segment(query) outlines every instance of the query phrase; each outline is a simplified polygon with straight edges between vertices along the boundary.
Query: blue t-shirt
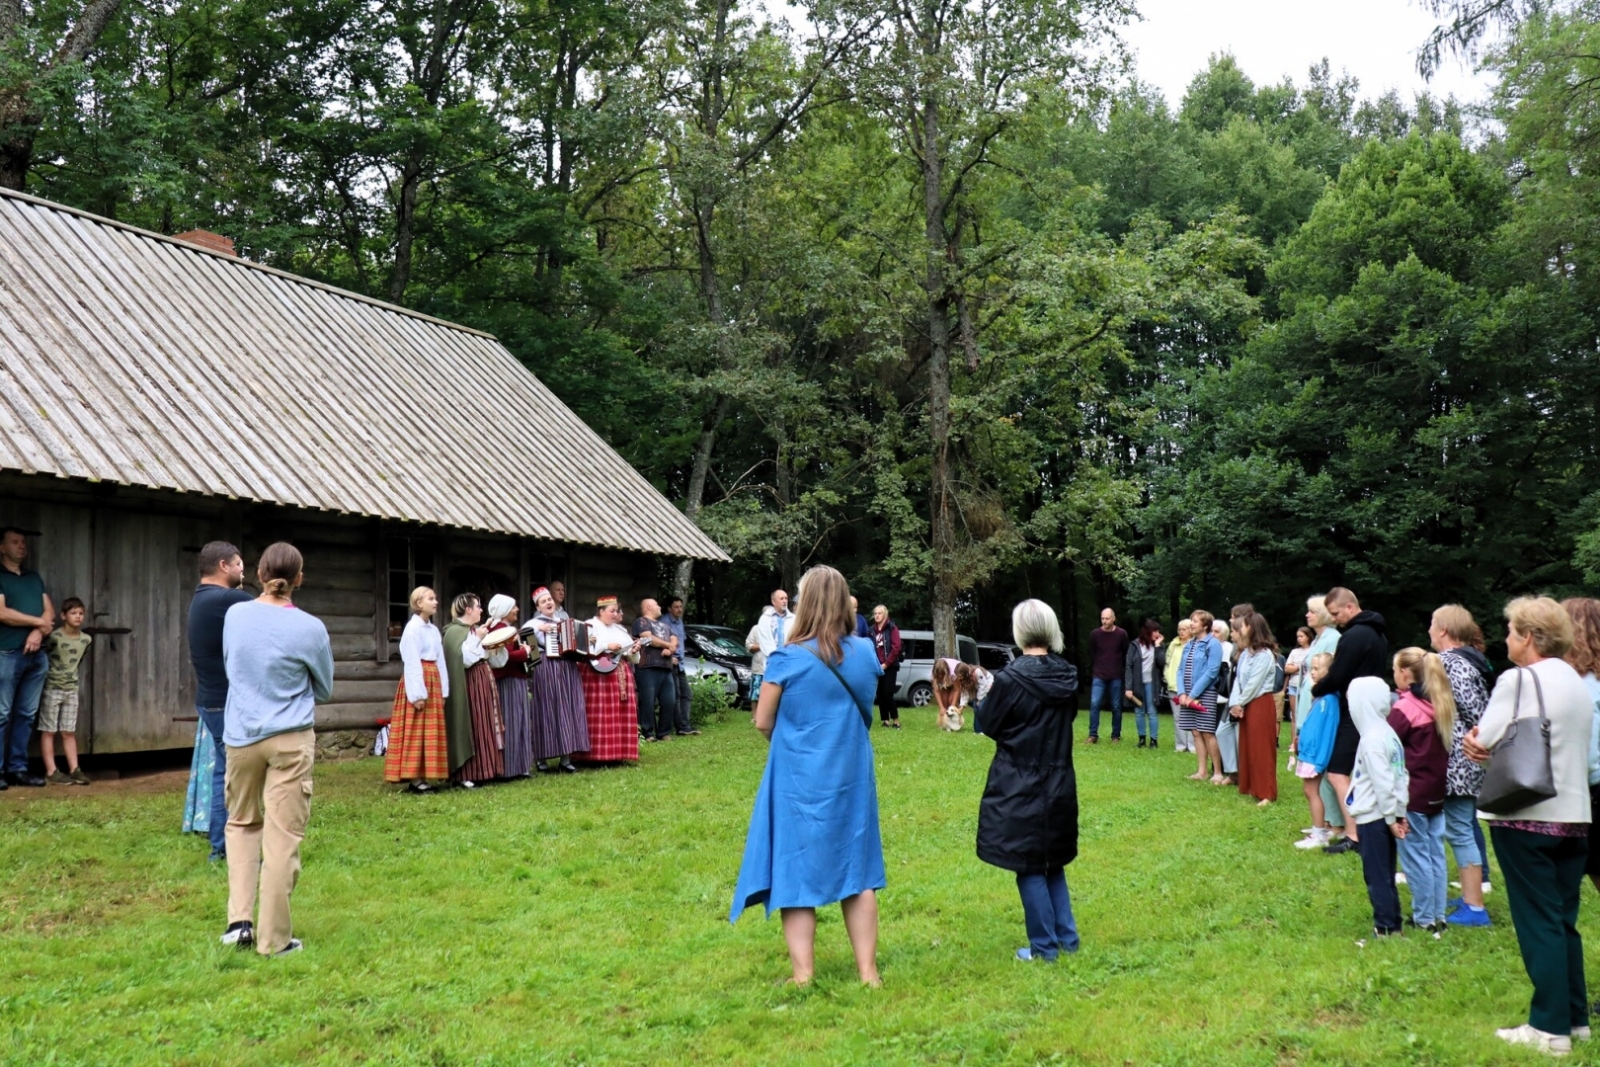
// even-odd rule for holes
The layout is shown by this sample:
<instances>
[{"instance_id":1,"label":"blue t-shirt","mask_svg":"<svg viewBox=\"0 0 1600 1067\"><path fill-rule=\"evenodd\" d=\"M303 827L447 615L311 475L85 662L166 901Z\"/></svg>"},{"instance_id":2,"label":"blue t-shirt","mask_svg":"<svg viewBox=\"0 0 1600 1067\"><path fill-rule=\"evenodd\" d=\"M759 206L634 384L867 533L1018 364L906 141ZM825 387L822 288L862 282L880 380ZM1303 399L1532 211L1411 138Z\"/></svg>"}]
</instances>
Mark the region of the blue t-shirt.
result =
<instances>
[{"instance_id":1,"label":"blue t-shirt","mask_svg":"<svg viewBox=\"0 0 1600 1067\"><path fill-rule=\"evenodd\" d=\"M0 596L4 597L6 607L24 614L37 617L43 614L46 588L42 578L36 571L25 571L17 575L4 566L0 564ZM15 651L23 649L28 636L34 628L23 626L0 625L0 651Z\"/></svg>"}]
</instances>

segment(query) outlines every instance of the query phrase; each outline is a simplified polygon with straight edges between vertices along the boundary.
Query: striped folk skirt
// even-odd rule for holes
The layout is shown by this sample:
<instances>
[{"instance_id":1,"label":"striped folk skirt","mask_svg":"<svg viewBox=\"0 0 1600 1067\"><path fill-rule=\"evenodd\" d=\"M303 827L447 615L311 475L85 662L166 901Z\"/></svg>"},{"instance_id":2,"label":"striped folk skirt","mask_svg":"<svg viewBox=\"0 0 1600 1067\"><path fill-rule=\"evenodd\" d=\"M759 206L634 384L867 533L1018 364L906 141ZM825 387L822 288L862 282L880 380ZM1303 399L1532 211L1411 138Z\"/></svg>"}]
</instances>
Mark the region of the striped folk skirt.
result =
<instances>
[{"instance_id":1,"label":"striped folk skirt","mask_svg":"<svg viewBox=\"0 0 1600 1067\"><path fill-rule=\"evenodd\" d=\"M1218 697L1216 691L1213 687L1204 692L1197 700L1208 710L1197 710L1179 706L1177 713L1177 729L1206 733L1215 734L1218 727L1217 703Z\"/></svg>"},{"instance_id":2,"label":"striped folk skirt","mask_svg":"<svg viewBox=\"0 0 1600 1067\"><path fill-rule=\"evenodd\" d=\"M533 668L531 684L532 724L531 730L533 759L546 760L588 750L590 746L583 687L578 665L573 661L545 657Z\"/></svg>"},{"instance_id":3,"label":"striped folk skirt","mask_svg":"<svg viewBox=\"0 0 1600 1067\"><path fill-rule=\"evenodd\" d=\"M580 668L586 711L590 749L574 753L573 758L587 762L633 761L638 759L637 693L631 665L624 662L609 674L601 673L585 663Z\"/></svg>"},{"instance_id":4,"label":"striped folk skirt","mask_svg":"<svg viewBox=\"0 0 1600 1067\"><path fill-rule=\"evenodd\" d=\"M481 661L466 669L466 688L471 720L474 755L457 772L461 780L476 782L492 780L504 776L504 734L496 684L489 664Z\"/></svg>"},{"instance_id":5,"label":"striped folk skirt","mask_svg":"<svg viewBox=\"0 0 1600 1067\"><path fill-rule=\"evenodd\" d=\"M423 707L419 712L408 698L404 678L399 681L392 709L389 731L389 746L385 757L384 780L392 783L423 780L442 781L449 779L449 763L445 724L444 697L437 663L423 660L422 667L427 696Z\"/></svg>"},{"instance_id":6,"label":"striped folk skirt","mask_svg":"<svg viewBox=\"0 0 1600 1067\"><path fill-rule=\"evenodd\" d=\"M504 731L503 756L503 776L507 778L523 777L532 773L531 718L529 680L525 675L519 674L496 680L496 684Z\"/></svg>"}]
</instances>

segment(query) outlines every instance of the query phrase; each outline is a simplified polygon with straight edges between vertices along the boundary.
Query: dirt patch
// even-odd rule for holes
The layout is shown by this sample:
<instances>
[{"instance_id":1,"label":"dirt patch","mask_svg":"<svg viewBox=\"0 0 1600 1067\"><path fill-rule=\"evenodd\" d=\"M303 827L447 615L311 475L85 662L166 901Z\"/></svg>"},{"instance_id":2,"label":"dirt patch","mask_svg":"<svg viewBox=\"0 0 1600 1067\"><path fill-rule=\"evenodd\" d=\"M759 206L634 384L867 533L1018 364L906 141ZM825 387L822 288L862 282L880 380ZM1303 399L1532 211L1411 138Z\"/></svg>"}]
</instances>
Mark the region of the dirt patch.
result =
<instances>
[{"instance_id":1,"label":"dirt patch","mask_svg":"<svg viewBox=\"0 0 1600 1067\"><path fill-rule=\"evenodd\" d=\"M76 794L93 795L151 795L186 791L189 773L187 769L158 769L146 771L133 771L87 772L93 783L88 787L52 785L41 788L12 786L0 794L0 805L46 799L69 799Z\"/></svg>"}]
</instances>

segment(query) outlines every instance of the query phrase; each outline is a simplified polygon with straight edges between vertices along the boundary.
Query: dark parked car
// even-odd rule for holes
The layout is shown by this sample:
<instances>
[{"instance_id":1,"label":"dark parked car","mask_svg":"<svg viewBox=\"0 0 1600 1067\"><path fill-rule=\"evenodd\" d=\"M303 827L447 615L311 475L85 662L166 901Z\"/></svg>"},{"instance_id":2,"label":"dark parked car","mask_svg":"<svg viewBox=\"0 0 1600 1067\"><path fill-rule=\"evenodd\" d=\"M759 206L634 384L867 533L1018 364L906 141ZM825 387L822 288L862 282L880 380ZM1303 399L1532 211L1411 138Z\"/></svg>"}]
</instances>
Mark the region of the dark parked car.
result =
<instances>
[{"instance_id":1,"label":"dark parked car","mask_svg":"<svg viewBox=\"0 0 1600 1067\"><path fill-rule=\"evenodd\" d=\"M1011 644L996 642L978 642L977 647L979 664L993 674L997 674L1011 664L1022 651Z\"/></svg>"},{"instance_id":2,"label":"dark parked car","mask_svg":"<svg viewBox=\"0 0 1600 1067\"><path fill-rule=\"evenodd\" d=\"M687 651L690 656L698 657L727 668L736 678L739 690L738 700L750 700L749 688L753 658L744 645L745 633L729 627L709 624L686 624L685 628L689 646Z\"/></svg>"}]
</instances>

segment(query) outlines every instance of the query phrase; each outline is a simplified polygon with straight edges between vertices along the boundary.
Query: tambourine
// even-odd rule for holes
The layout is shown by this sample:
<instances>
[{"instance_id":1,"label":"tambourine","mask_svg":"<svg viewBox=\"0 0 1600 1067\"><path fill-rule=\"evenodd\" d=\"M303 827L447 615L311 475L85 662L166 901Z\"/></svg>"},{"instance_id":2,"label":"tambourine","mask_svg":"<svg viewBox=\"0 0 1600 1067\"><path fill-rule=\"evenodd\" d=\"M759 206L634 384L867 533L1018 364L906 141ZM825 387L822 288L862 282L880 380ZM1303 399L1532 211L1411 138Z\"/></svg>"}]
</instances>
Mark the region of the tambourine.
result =
<instances>
[{"instance_id":1,"label":"tambourine","mask_svg":"<svg viewBox=\"0 0 1600 1067\"><path fill-rule=\"evenodd\" d=\"M481 644L486 650L498 648L518 637L518 631L514 628L508 626L491 631L481 639Z\"/></svg>"}]
</instances>

